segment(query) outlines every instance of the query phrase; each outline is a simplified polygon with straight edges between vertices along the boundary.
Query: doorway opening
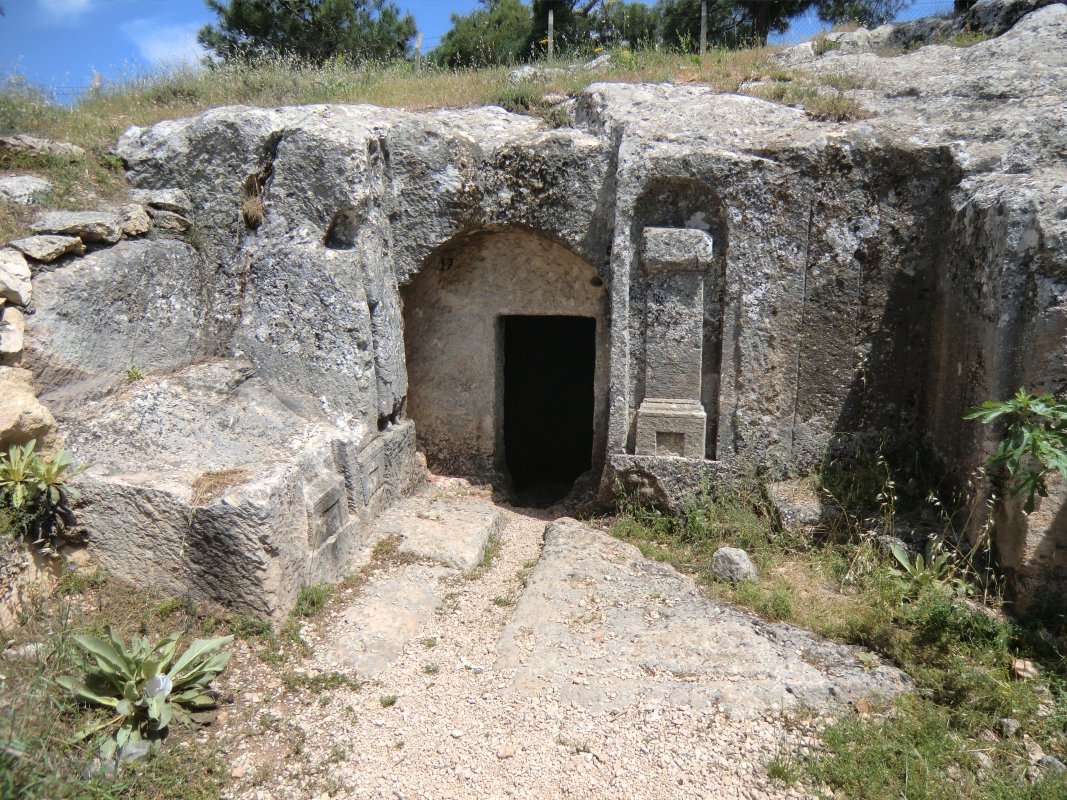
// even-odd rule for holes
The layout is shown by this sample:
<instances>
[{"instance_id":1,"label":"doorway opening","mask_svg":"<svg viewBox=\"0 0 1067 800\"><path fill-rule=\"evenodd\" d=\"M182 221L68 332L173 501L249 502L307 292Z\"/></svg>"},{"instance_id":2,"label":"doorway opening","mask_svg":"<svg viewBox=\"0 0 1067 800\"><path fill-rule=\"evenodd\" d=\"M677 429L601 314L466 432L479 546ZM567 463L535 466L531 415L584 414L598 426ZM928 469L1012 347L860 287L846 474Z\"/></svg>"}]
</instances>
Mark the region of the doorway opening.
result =
<instances>
[{"instance_id":1,"label":"doorway opening","mask_svg":"<svg viewBox=\"0 0 1067 800\"><path fill-rule=\"evenodd\" d=\"M566 496L578 478L592 467L594 419L594 375L596 359L596 321L589 316L502 316L503 392L503 440L505 461L519 502L524 505L548 506Z\"/></svg>"}]
</instances>

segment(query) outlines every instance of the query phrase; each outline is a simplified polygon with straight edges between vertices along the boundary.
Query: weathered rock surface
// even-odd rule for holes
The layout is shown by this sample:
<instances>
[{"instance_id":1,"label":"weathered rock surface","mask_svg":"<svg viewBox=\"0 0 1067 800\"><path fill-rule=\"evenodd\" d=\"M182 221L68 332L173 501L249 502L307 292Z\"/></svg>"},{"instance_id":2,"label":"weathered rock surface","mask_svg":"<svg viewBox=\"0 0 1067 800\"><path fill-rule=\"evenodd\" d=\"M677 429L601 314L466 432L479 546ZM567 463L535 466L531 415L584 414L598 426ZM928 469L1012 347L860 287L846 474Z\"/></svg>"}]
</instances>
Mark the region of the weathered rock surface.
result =
<instances>
[{"instance_id":1,"label":"weathered rock surface","mask_svg":"<svg viewBox=\"0 0 1067 800\"><path fill-rule=\"evenodd\" d=\"M0 176L0 203L4 201L28 205L39 202L43 195L50 191L52 185L46 180L33 176L16 175L14 176Z\"/></svg>"},{"instance_id":2,"label":"weathered rock surface","mask_svg":"<svg viewBox=\"0 0 1067 800\"><path fill-rule=\"evenodd\" d=\"M401 577L376 580L364 587L359 601L353 605L333 624L337 626L333 635L333 650L326 658L340 667L351 670L364 679L376 677L393 663L442 603L443 592L437 585L440 579L454 573L446 569L423 566L416 566L408 569Z\"/></svg>"},{"instance_id":3,"label":"weathered rock surface","mask_svg":"<svg viewBox=\"0 0 1067 800\"><path fill-rule=\"evenodd\" d=\"M712 556L712 572L718 579L734 583L744 580L754 581L758 580L758 570L747 553L743 549L731 547L719 547Z\"/></svg>"},{"instance_id":4,"label":"weathered rock surface","mask_svg":"<svg viewBox=\"0 0 1067 800\"><path fill-rule=\"evenodd\" d=\"M400 539L399 551L420 558L430 559L465 572L472 570L481 562L490 538L499 534L504 524L504 516L500 510L485 502L463 499L435 499L425 494L401 502L383 514L375 526L375 537L395 536Z\"/></svg>"},{"instance_id":5,"label":"weathered rock surface","mask_svg":"<svg viewBox=\"0 0 1067 800\"><path fill-rule=\"evenodd\" d=\"M32 293L31 272L29 266L21 253L8 249L2 249L0 253L0 301L20 305L26 305L30 300Z\"/></svg>"},{"instance_id":6,"label":"weathered rock surface","mask_svg":"<svg viewBox=\"0 0 1067 800\"><path fill-rule=\"evenodd\" d=\"M187 217L192 215L192 204L184 191L172 188L166 188L157 190L148 190L138 189L131 192L132 199L145 206L168 211Z\"/></svg>"},{"instance_id":7,"label":"weathered rock surface","mask_svg":"<svg viewBox=\"0 0 1067 800\"><path fill-rule=\"evenodd\" d=\"M50 452L57 446L56 423L51 413L37 399L34 392L32 374L26 369L0 366L0 452L6 453L8 447L13 444L22 445L36 439L39 451Z\"/></svg>"},{"instance_id":8,"label":"weathered rock surface","mask_svg":"<svg viewBox=\"0 0 1067 800\"><path fill-rule=\"evenodd\" d=\"M857 649L835 644L789 625L767 623L745 611L706 599L691 580L665 565L642 557L637 549L570 519L552 523L546 532L544 550L498 646L499 656L494 668L511 674L518 694L557 692L564 703L573 702L593 711L618 710L637 704L688 706L696 710L716 707L735 717L757 716L767 711L835 706L870 695L891 697L908 688L911 682L896 669L883 665L867 670L860 662Z\"/></svg>"},{"instance_id":9,"label":"weathered rock surface","mask_svg":"<svg viewBox=\"0 0 1067 800\"><path fill-rule=\"evenodd\" d=\"M900 23L883 25L873 30L833 31L818 36L819 49L830 49L842 55L874 52L880 55L891 55L900 50L919 46L948 44L957 36L982 34L993 37L999 36L1010 29L1025 16L1043 7L1055 4L1059 0L980 0L962 14L928 16ZM797 66L814 60L817 56L816 41L807 41L777 53L775 58L784 65Z\"/></svg>"},{"instance_id":10,"label":"weathered rock surface","mask_svg":"<svg viewBox=\"0 0 1067 800\"><path fill-rule=\"evenodd\" d=\"M27 135L0 136L0 151L35 156L49 156L77 160L85 156L84 149L74 144L39 138Z\"/></svg>"},{"instance_id":11,"label":"weathered rock surface","mask_svg":"<svg viewBox=\"0 0 1067 800\"><path fill-rule=\"evenodd\" d=\"M123 221L121 217L109 212L52 212L31 224L30 228L34 233L77 236L86 242L96 242L115 243L121 238L123 230Z\"/></svg>"},{"instance_id":12,"label":"weathered rock surface","mask_svg":"<svg viewBox=\"0 0 1067 800\"><path fill-rule=\"evenodd\" d=\"M142 235L148 232L152 226L152 221L149 215L141 204L129 204L123 208L121 219L121 223L122 234L129 237L134 237Z\"/></svg>"},{"instance_id":13,"label":"weathered rock surface","mask_svg":"<svg viewBox=\"0 0 1067 800\"><path fill-rule=\"evenodd\" d=\"M186 217L168 210L161 208L150 207L148 213L153 223L160 229L182 232L187 231L191 226L191 221Z\"/></svg>"},{"instance_id":14,"label":"weathered rock surface","mask_svg":"<svg viewBox=\"0 0 1067 800\"><path fill-rule=\"evenodd\" d=\"M272 392L245 361L215 360L171 371L166 376L96 388L95 397L85 385L75 391L54 391L42 396L69 434L67 444L77 460L93 463L79 481L85 500L78 514L96 558L113 574L136 578L159 591L203 597L265 615L281 616L292 604L301 586L320 581L335 581L346 575L365 542L370 520L421 479L410 423L403 423L367 443L358 441L315 411L293 412L301 398Z\"/></svg>"},{"instance_id":15,"label":"weathered rock surface","mask_svg":"<svg viewBox=\"0 0 1067 800\"><path fill-rule=\"evenodd\" d=\"M21 360L24 347L25 321L23 312L18 308L9 305L0 308L0 364L7 365L18 364Z\"/></svg>"},{"instance_id":16,"label":"weathered rock surface","mask_svg":"<svg viewBox=\"0 0 1067 800\"><path fill-rule=\"evenodd\" d=\"M79 237L73 236L45 235L36 235L12 241L8 245L34 260L49 263L66 254L81 255L85 252L85 245Z\"/></svg>"}]
</instances>

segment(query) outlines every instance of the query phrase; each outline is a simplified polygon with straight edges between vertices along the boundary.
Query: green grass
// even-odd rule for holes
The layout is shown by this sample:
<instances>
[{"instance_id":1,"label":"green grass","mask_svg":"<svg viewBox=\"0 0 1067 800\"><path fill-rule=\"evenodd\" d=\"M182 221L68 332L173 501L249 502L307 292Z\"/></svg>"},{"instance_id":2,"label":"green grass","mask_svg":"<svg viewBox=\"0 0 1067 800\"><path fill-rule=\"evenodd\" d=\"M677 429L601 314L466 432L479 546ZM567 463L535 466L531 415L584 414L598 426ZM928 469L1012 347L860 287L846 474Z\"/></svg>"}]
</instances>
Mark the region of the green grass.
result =
<instances>
[{"instance_id":1,"label":"green grass","mask_svg":"<svg viewBox=\"0 0 1067 800\"><path fill-rule=\"evenodd\" d=\"M332 586L327 583L318 583L302 586L298 594L297 599L291 612L294 617L305 618L312 617L322 612L332 593Z\"/></svg>"},{"instance_id":2,"label":"green grass","mask_svg":"<svg viewBox=\"0 0 1067 800\"><path fill-rule=\"evenodd\" d=\"M969 47L988 40L993 37L984 31L980 30L976 31L969 30L965 30L952 37L948 42L949 45L955 47Z\"/></svg>"},{"instance_id":3,"label":"green grass","mask_svg":"<svg viewBox=\"0 0 1067 800\"><path fill-rule=\"evenodd\" d=\"M781 783L807 782L832 788L841 796L869 800L1006 800L1010 798L1067 798L1067 777L1032 770L1022 733L1048 754L1067 762L1067 651L1063 618L1024 623L996 614L997 585L971 553L957 559L954 572L923 581L906 578L896 563L880 554L859 520L879 516L885 524L912 516L952 518L930 504L921 469L902 472L890 466L890 459L880 457L829 463L818 479L824 491L849 500L838 528L813 538L792 537L775 529L756 482L750 480L732 493L699 499L680 520L624 502L611 533L640 547L645 553L693 574L710 596L746 606L767 619L791 621L837 640L868 647L912 676L917 690L888 709L844 714L822 734L825 749L807 754L785 753L765 766L769 776ZM715 580L710 573L711 554L725 544L745 548L760 569L760 580L733 585ZM1032 658L1041 668L1041 677L1030 681L1013 680L1009 671L1013 658ZM1007 716L1021 723L1021 735L1008 739L997 734L999 720ZM965 596L987 597L994 609L986 611Z\"/></svg>"},{"instance_id":4,"label":"green grass","mask_svg":"<svg viewBox=\"0 0 1067 800\"><path fill-rule=\"evenodd\" d=\"M286 688L292 690L303 690L315 694L327 691L332 691L343 688L353 691L359 691L363 688L361 683L340 672L333 672L310 675L302 673L288 672L283 675L282 681Z\"/></svg>"}]
</instances>

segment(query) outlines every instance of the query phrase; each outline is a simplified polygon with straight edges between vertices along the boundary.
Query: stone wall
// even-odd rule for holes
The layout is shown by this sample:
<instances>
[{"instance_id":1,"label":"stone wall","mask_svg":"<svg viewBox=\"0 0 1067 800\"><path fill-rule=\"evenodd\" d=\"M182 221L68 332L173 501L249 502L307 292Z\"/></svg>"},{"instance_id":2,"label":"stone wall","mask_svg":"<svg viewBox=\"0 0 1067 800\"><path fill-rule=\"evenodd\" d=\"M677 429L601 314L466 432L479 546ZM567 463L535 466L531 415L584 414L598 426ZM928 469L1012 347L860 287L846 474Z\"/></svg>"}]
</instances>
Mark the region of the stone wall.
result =
<instances>
[{"instance_id":1,"label":"stone wall","mask_svg":"<svg viewBox=\"0 0 1067 800\"><path fill-rule=\"evenodd\" d=\"M1051 5L1028 16L1003 36L964 50L936 46L890 58L833 51L806 64L814 76L851 71L870 119L828 124L794 108L697 86L594 84L576 99L571 127L556 130L496 108L418 114L363 106L222 109L125 133L118 145L132 184L144 190L185 192L197 233L195 248L177 232L61 260L40 275L26 339L37 379L79 458L94 461L85 516L103 558L120 570L140 556L159 583L270 613L285 609L300 583L337 575L373 515L416 482L415 437L439 461L451 456L481 472L499 455L491 328L501 313L585 313L598 319L597 458L605 498L619 480L675 506L690 492L754 464L770 475L806 471L842 442L884 436L935 452L948 478L962 486L993 444L982 427L960 420L967 406L1024 387L1067 390L1064 358L1066 223L1062 216L1063 97L1067 95L1067 6ZM1030 589L1060 579L1048 566L1067 538L1058 498L1048 498L1040 516L1023 520L1005 504L1001 534L1007 561ZM144 365L149 380L129 384L123 371ZM212 484L223 484L219 497L197 496ZM461 265L453 274L440 271L446 257Z\"/></svg>"}]
</instances>

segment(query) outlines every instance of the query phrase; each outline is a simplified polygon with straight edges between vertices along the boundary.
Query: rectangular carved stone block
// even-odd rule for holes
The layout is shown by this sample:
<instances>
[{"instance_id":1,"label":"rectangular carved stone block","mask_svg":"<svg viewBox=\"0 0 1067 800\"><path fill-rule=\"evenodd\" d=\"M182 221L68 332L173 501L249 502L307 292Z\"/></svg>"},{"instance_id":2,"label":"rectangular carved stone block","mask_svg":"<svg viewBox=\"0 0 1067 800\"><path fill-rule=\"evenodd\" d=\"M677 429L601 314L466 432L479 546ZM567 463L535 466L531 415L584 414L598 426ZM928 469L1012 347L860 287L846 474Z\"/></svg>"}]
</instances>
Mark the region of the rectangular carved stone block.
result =
<instances>
[{"instance_id":1,"label":"rectangular carved stone block","mask_svg":"<svg viewBox=\"0 0 1067 800\"><path fill-rule=\"evenodd\" d=\"M667 228L647 227L642 230L641 251L642 265L647 273L652 274L656 272L704 272L713 265L713 238L705 231L689 228Z\"/></svg>"},{"instance_id":2,"label":"rectangular carved stone block","mask_svg":"<svg viewBox=\"0 0 1067 800\"><path fill-rule=\"evenodd\" d=\"M706 415L700 403L668 400L646 399L639 408L637 418L636 453L640 455L671 456L700 459L704 458Z\"/></svg>"}]
</instances>

